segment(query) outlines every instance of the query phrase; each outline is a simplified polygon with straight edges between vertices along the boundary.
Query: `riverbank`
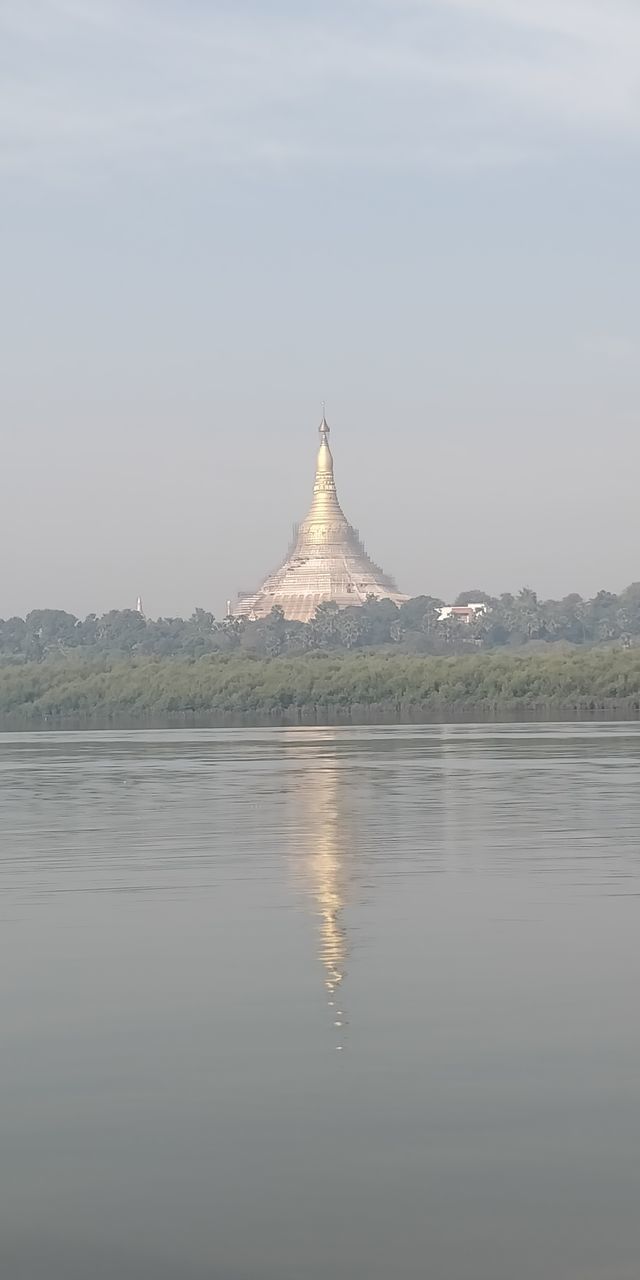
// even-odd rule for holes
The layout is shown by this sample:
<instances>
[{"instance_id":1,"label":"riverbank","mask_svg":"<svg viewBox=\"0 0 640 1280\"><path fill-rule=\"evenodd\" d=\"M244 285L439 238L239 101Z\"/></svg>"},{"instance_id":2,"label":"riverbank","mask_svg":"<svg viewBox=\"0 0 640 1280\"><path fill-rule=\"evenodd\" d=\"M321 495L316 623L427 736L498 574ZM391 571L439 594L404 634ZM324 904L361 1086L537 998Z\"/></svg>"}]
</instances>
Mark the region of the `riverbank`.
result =
<instances>
[{"instance_id":1,"label":"riverbank","mask_svg":"<svg viewBox=\"0 0 640 1280\"><path fill-rule=\"evenodd\" d=\"M56 725L177 723L242 724L320 724L568 717L596 715L630 718L640 717L640 650L589 650L535 655L485 654L457 657L426 657L390 653L324 654L282 658L210 655L197 659L61 660L0 666L0 727L7 729Z\"/></svg>"}]
</instances>

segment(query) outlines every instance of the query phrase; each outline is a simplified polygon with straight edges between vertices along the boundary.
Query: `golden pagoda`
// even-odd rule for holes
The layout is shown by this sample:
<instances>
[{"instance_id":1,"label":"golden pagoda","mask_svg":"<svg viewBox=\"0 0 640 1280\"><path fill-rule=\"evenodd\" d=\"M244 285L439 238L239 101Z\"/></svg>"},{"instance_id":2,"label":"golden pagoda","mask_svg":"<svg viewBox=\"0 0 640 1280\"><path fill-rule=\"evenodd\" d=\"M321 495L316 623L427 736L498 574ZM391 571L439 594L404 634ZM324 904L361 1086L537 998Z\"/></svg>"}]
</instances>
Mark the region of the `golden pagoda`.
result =
<instances>
[{"instance_id":1,"label":"golden pagoda","mask_svg":"<svg viewBox=\"0 0 640 1280\"><path fill-rule=\"evenodd\" d=\"M266 579L255 593L240 596L232 611L234 616L244 616L252 620L266 617L275 606L281 607L287 619L307 622L313 618L318 605L329 600L342 608L365 603L368 597L401 603L408 598L399 593L394 580L383 572L368 556L356 530L350 525L339 504L335 484L333 459L328 440L330 430L324 414L319 428L320 440L311 507L306 517L296 530L294 540L282 565Z\"/></svg>"}]
</instances>

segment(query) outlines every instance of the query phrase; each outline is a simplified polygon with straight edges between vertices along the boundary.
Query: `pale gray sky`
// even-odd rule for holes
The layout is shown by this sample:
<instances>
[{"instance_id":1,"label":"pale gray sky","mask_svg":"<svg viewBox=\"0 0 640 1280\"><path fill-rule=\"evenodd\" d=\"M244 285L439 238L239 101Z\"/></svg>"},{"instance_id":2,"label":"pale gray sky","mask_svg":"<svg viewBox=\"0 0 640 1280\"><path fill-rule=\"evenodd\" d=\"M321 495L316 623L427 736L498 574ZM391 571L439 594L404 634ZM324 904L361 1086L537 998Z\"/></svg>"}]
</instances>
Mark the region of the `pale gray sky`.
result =
<instances>
[{"instance_id":1,"label":"pale gray sky","mask_svg":"<svg viewBox=\"0 0 640 1280\"><path fill-rule=\"evenodd\" d=\"M615 588L640 577L638 227L640 223L640 7L632 0L252 0L0 0L0 154L2 281L3 564L0 615L53 605L81 613L132 604L140 590L150 614L188 612L197 604L215 609L276 565L309 501L321 398L326 397L341 502L371 551L406 591L449 595L472 585L498 592L528 583L544 594Z\"/></svg>"}]
</instances>

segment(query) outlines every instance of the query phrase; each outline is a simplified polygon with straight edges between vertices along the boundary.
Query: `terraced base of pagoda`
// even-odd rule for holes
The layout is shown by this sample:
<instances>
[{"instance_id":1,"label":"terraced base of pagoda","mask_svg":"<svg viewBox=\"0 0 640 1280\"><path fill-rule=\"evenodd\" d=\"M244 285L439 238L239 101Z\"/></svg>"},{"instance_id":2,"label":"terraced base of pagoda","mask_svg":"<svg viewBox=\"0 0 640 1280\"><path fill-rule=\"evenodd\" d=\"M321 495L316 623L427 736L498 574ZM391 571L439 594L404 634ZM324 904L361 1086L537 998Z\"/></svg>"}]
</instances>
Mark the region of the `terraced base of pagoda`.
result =
<instances>
[{"instance_id":1,"label":"terraced base of pagoda","mask_svg":"<svg viewBox=\"0 0 640 1280\"><path fill-rule=\"evenodd\" d=\"M234 615L258 618L268 615L275 605L281 607L286 618L306 622L313 618L318 605L326 601L335 602L340 608L363 604L370 595L378 599L389 598L400 604L406 597L399 593L392 580L388 580L367 557L363 549L356 549L359 545L354 532L355 550L346 549L339 555L293 555L271 576L265 581L258 592L239 601L234 609Z\"/></svg>"}]
</instances>

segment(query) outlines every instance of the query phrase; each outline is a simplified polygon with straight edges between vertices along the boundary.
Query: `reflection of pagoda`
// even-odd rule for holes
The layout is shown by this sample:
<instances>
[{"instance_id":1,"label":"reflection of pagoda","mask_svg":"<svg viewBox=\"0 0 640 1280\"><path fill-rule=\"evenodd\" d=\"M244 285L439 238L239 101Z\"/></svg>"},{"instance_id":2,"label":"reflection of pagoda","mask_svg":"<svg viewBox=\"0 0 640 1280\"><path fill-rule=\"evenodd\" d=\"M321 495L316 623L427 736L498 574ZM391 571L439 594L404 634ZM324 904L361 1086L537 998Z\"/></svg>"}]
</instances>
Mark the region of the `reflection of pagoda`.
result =
<instances>
[{"instance_id":1,"label":"reflection of pagoda","mask_svg":"<svg viewBox=\"0 0 640 1280\"><path fill-rule=\"evenodd\" d=\"M341 915L344 905L344 872L340 826L335 794L335 765L322 762L314 774L313 798L314 826L311 835L313 846L308 865L308 872L319 922L319 951L324 970L328 1004L333 1013L334 1026L339 1030L337 1047L342 1048L342 1027L346 1024L341 999L341 989L344 977L347 952L346 933L341 921Z\"/></svg>"},{"instance_id":2,"label":"reflection of pagoda","mask_svg":"<svg viewBox=\"0 0 640 1280\"><path fill-rule=\"evenodd\" d=\"M252 619L266 617L274 606L281 607L286 618L306 622L313 618L318 605L327 601L335 602L340 607L363 604L369 595L379 599L389 598L397 604L408 598L399 594L394 581L369 558L356 530L349 524L339 504L335 485L332 454L328 442L329 428L324 415L319 429L321 439L317 460L312 503L308 514L297 530L295 541L281 567L264 581L256 593L241 597L233 609L234 616L244 615Z\"/></svg>"},{"instance_id":3,"label":"reflection of pagoda","mask_svg":"<svg viewBox=\"0 0 640 1280\"><path fill-rule=\"evenodd\" d=\"M336 740L332 729L314 731L313 739L307 739L312 758L307 755L304 739L297 730L283 731L291 735L290 745L296 756L304 761L301 771L294 774L295 784L289 794L295 807L296 851L295 872L300 876L302 890L316 918L317 951L322 965L326 996L331 1022L336 1030L336 1047L342 1049L346 1020L342 998L348 952L347 934L341 919L345 905L348 872L347 855L349 840L339 801L339 767L334 755ZM330 749L325 755L325 745Z\"/></svg>"}]
</instances>

